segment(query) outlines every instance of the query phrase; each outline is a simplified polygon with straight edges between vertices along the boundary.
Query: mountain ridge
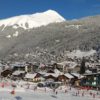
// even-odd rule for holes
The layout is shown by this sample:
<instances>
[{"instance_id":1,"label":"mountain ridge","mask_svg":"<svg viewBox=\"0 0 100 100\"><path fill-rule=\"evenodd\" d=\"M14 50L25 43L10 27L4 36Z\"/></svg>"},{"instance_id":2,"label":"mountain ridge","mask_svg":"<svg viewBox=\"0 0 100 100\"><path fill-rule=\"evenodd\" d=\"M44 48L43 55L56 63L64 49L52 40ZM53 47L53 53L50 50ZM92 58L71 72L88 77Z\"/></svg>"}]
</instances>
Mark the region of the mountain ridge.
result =
<instances>
[{"instance_id":1,"label":"mountain ridge","mask_svg":"<svg viewBox=\"0 0 100 100\"><path fill-rule=\"evenodd\" d=\"M26 15L22 15L9 18L1 20L0 21L0 26L4 25L4 27L8 26L12 26L14 25L17 27L15 28L20 27L21 27L25 29L31 29L29 28L39 27L43 25L47 25L51 23L60 22L66 21L65 20L65 19L55 11L53 10L49 10L41 13L38 13Z\"/></svg>"}]
</instances>

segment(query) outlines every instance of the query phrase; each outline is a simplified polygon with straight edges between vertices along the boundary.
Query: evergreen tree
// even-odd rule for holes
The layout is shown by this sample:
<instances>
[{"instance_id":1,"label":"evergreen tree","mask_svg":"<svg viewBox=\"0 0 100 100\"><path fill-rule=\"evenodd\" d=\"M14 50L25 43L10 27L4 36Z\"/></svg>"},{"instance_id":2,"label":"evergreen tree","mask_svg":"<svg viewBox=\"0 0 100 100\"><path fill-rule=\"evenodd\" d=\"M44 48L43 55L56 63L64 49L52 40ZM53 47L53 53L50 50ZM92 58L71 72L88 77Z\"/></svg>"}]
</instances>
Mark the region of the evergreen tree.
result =
<instances>
[{"instance_id":1,"label":"evergreen tree","mask_svg":"<svg viewBox=\"0 0 100 100\"><path fill-rule=\"evenodd\" d=\"M80 68L80 74L84 74L85 72L85 58L83 57Z\"/></svg>"}]
</instances>

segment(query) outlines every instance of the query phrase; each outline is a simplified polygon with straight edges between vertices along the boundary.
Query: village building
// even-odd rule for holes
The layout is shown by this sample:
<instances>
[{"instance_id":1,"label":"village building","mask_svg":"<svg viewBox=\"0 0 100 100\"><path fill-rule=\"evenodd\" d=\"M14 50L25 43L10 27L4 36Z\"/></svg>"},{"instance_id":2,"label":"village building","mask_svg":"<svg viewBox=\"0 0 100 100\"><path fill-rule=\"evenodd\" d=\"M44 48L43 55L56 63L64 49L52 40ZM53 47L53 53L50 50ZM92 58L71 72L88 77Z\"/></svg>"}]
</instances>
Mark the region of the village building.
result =
<instances>
[{"instance_id":1,"label":"village building","mask_svg":"<svg viewBox=\"0 0 100 100\"><path fill-rule=\"evenodd\" d=\"M16 70L18 71L14 71L11 76L12 81L13 80L17 80L24 79L26 72L24 71Z\"/></svg>"},{"instance_id":2,"label":"village building","mask_svg":"<svg viewBox=\"0 0 100 100\"><path fill-rule=\"evenodd\" d=\"M45 77L45 81L48 82L55 82L57 80L58 74L54 73L47 73L43 76Z\"/></svg>"},{"instance_id":3,"label":"village building","mask_svg":"<svg viewBox=\"0 0 100 100\"><path fill-rule=\"evenodd\" d=\"M78 73L69 73L74 77L72 81L71 79L71 84L74 86L80 86L80 82L84 77L84 76Z\"/></svg>"},{"instance_id":4,"label":"village building","mask_svg":"<svg viewBox=\"0 0 100 100\"><path fill-rule=\"evenodd\" d=\"M71 74L67 73L66 74L62 74L58 76L57 80L65 84L69 84L72 79L74 79L74 78Z\"/></svg>"},{"instance_id":5,"label":"village building","mask_svg":"<svg viewBox=\"0 0 100 100\"><path fill-rule=\"evenodd\" d=\"M10 77L12 74L12 70L10 69L4 69L6 70L1 70L1 77Z\"/></svg>"},{"instance_id":6,"label":"village building","mask_svg":"<svg viewBox=\"0 0 100 100\"><path fill-rule=\"evenodd\" d=\"M65 62L57 63L58 67L60 70L61 71L65 73L78 72L79 72L80 68L80 67L76 62L68 61L63 61Z\"/></svg>"},{"instance_id":7,"label":"village building","mask_svg":"<svg viewBox=\"0 0 100 100\"><path fill-rule=\"evenodd\" d=\"M41 82L45 80L45 78L39 73L27 73L24 78L26 81L37 82Z\"/></svg>"},{"instance_id":8,"label":"village building","mask_svg":"<svg viewBox=\"0 0 100 100\"><path fill-rule=\"evenodd\" d=\"M12 73L12 69L10 68L11 67L6 64L1 64L0 62L0 73L1 77L8 77L9 75L9 78Z\"/></svg>"},{"instance_id":9,"label":"village building","mask_svg":"<svg viewBox=\"0 0 100 100\"><path fill-rule=\"evenodd\" d=\"M36 71L38 68L38 66L34 64L30 63L22 62L14 62L16 63L12 64L11 65L13 69L13 71L17 71L18 70L28 72L36 72Z\"/></svg>"},{"instance_id":10,"label":"village building","mask_svg":"<svg viewBox=\"0 0 100 100\"><path fill-rule=\"evenodd\" d=\"M28 69L27 68L27 64L24 62L16 62L12 64L11 65L11 66L13 70L13 72L16 71L26 71L26 73Z\"/></svg>"},{"instance_id":11,"label":"village building","mask_svg":"<svg viewBox=\"0 0 100 100\"><path fill-rule=\"evenodd\" d=\"M91 87L98 88L100 89L100 72L96 73L92 73L84 74L85 77L83 78L82 83L83 86L87 86Z\"/></svg>"}]
</instances>

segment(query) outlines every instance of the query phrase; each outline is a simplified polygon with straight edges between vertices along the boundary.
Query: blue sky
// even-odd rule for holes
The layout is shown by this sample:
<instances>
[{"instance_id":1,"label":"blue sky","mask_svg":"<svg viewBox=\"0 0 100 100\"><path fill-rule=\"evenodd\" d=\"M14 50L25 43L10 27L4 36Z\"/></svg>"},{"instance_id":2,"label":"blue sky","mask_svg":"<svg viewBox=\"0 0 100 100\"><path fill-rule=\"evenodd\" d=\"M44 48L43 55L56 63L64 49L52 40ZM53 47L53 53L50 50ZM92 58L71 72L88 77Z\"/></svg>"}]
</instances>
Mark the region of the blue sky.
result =
<instances>
[{"instance_id":1,"label":"blue sky","mask_svg":"<svg viewBox=\"0 0 100 100\"><path fill-rule=\"evenodd\" d=\"M96 15L100 14L100 0L0 0L0 19L2 19L14 16L25 14L34 14L32 13L47 11L45 10L51 9L56 11L64 17L64 18L69 19L76 19L88 16Z\"/></svg>"}]
</instances>

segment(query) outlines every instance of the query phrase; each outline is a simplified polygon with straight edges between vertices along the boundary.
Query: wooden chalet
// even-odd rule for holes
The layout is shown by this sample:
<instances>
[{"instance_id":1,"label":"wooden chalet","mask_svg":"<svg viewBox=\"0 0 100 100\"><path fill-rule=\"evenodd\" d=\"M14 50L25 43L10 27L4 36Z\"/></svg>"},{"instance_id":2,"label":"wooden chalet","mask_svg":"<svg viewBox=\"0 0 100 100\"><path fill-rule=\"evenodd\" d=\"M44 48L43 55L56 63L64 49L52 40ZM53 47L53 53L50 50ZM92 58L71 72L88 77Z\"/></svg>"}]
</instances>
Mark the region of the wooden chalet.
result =
<instances>
[{"instance_id":1,"label":"wooden chalet","mask_svg":"<svg viewBox=\"0 0 100 100\"><path fill-rule=\"evenodd\" d=\"M3 77L7 77L11 76L12 72L12 70L10 69L5 69L7 70L2 70L1 75Z\"/></svg>"},{"instance_id":2,"label":"wooden chalet","mask_svg":"<svg viewBox=\"0 0 100 100\"><path fill-rule=\"evenodd\" d=\"M75 78L70 74L68 73L65 74L59 75L57 79L59 81L63 83L67 84L73 79Z\"/></svg>"},{"instance_id":3,"label":"wooden chalet","mask_svg":"<svg viewBox=\"0 0 100 100\"><path fill-rule=\"evenodd\" d=\"M37 73L27 73L24 78L26 81L37 82L45 81L44 80L44 78L41 74Z\"/></svg>"},{"instance_id":4,"label":"wooden chalet","mask_svg":"<svg viewBox=\"0 0 100 100\"><path fill-rule=\"evenodd\" d=\"M26 72L24 71L17 70L19 71L14 71L12 74L11 79L14 80L18 80L16 79L20 80L18 79L24 79Z\"/></svg>"}]
</instances>

